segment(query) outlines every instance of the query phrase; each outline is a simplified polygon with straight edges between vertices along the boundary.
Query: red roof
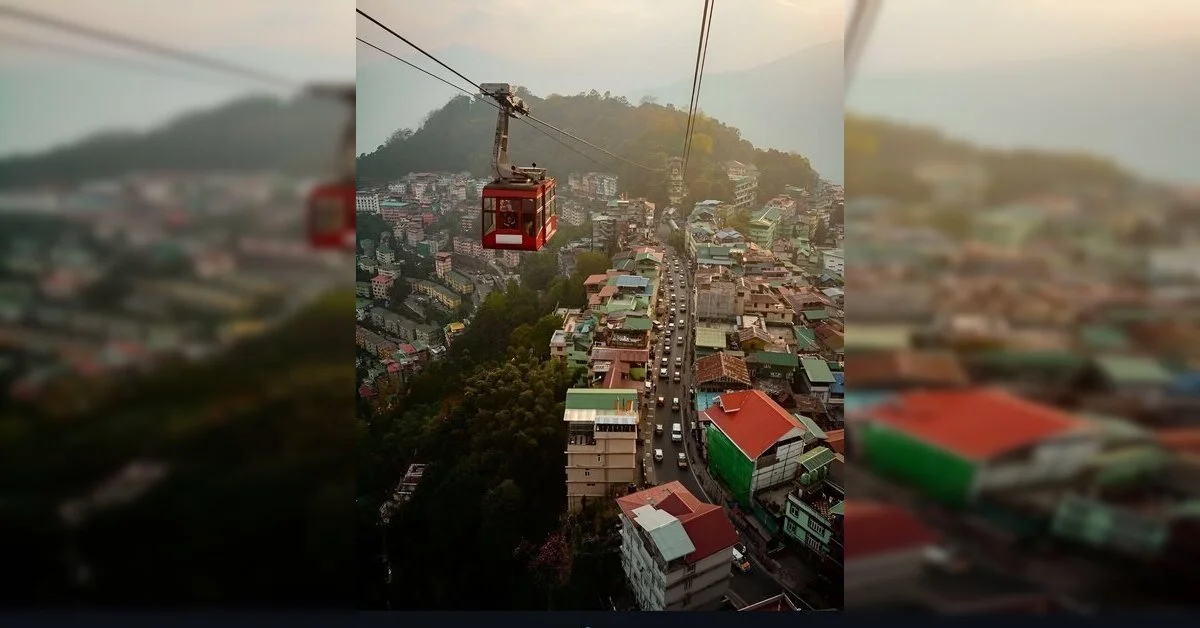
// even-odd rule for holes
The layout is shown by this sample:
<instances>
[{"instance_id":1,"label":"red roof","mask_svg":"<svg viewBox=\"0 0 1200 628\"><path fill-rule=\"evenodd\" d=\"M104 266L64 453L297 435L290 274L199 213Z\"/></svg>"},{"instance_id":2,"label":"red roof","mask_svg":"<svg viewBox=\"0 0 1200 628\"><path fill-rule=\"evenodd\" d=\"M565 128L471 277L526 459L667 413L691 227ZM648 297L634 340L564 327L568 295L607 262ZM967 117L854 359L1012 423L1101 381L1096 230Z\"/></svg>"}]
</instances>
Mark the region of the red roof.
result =
<instances>
[{"instance_id":1,"label":"red roof","mask_svg":"<svg viewBox=\"0 0 1200 628\"><path fill-rule=\"evenodd\" d=\"M677 518L696 549L684 559L689 564L693 564L718 552L731 547L737 543L737 533L722 507L701 502L677 480L618 498L618 505L627 518L633 519L633 510L646 505L651 505Z\"/></svg>"},{"instance_id":2,"label":"red roof","mask_svg":"<svg viewBox=\"0 0 1200 628\"><path fill-rule=\"evenodd\" d=\"M938 541L938 535L910 512L900 507L884 503L847 500L844 505L844 560L848 561L898 551L917 548Z\"/></svg>"},{"instance_id":3,"label":"red roof","mask_svg":"<svg viewBox=\"0 0 1200 628\"><path fill-rule=\"evenodd\" d=\"M1161 429L1156 432L1157 439L1162 447L1180 453L1200 453L1200 428L1194 427Z\"/></svg>"},{"instance_id":4,"label":"red roof","mask_svg":"<svg viewBox=\"0 0 1200 628\"><path fill-rule=\"evenodd\" d=\"M703 413L753 461L760 456L792 429L805 429L802 423L775 402L763 391L755 389L722 394L717 403Z\"/></svg>"},{"instance_id":5,"label":"red roof","mask_svg":"<svg viewBox=\"0 0 1200 628\"><path fill-rule=\"evenodd\" d=\"M1043 440L1068 432L1085 425L1080 419L1051 407L1032 402L995 388L966 390L923 391L900 394L879 405L863 411L866 416L929 443L973 460L988 459L1035 444Z\"/></svg>"}]
</instances>

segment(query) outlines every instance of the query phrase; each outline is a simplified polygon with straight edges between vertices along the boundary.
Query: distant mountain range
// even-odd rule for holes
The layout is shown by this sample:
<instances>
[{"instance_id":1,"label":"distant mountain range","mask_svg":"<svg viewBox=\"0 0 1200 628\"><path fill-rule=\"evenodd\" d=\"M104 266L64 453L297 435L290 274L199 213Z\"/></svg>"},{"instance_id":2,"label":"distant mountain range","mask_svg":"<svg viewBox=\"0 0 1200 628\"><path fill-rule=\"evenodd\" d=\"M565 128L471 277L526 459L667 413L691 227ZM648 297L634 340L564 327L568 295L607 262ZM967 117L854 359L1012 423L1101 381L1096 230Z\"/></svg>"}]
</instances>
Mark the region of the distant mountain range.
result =
<instances>
[{"instance_id":1,"label":"distant mountain range","mask_svg":"<svg viewBox=\"0 0 1200 628\"><path fill-rule=\"evenodd\" d=\"M705 75L701 89L700 106L704 112L739 129L743 137L760 147L804 154L823 177L838 182L844 179L843 132L843 41L839 39L811 47L770 63L745 70ZM691 92L691 79L665 86L633 92L629 99L636 102L644 96L655 97L660 104L669 104L687 110Z\"/></svg>"},{"instance_id":2,"label":"distant mountain range","mask_svg":"<svg viewBox=\"0 0 1200 628\"><path fill-rule=\"evenodd\" d=\"M742 136L760 148L796 152L808 158L822 176L839 182L843 179L842 105L842 41L838 40L813 46L778 60L746 70L705 75L700 106L706 114L740 129ZM358 76L358 154L373 153L398 128L416 129L422 119L461 92L393 62L360 64ZM628 69L614 66L610 74L598 76L552 70L537 59L505 59L469 47L459 46L435 52L439 58L469 77L494 77L497 68L520 68L520 75L531 80L521 85L542 98L553 94L572 95L593 90L626 96L634 105L644 96L654 96L660 105L672 104L686 111L691 93L691 78L682 75L677 82L655 88L631 87ZM360 54L380 54L360 46Z\"/></svg>"},{"instance_id":3,"label":"distant mountain range","mask_svg":"<svg viewBox=\"0 0 1200 628\"><path fill-rule=\"evenodd\" d=\"M239 99L218 107L185 115L166 125L146 132L112 132L100 134L42 154L0 159L0 187L23 186L72 182L85 178L114 176L136 171L266 170L318 175L330 170L335 162L335 150L349 112L345 106L333 101L303 96L288 100L263 96Z\"/></svg>"},{"instance_id":4,"label":"distant mountain range","mask_svg":"<svg viewBox=\"0 0 1200 628\"><path fill-rule=\"evenodd\" d=\"M1093 53L985 70L863 74L854 81L846 106L856 112L935 127L949 134L977 143L1002 148L1021 147L1089 152L1112 158L1151 179L1200 182L1200 165L1195 154L1200 142L1200 86L1194 60L1200 57L1200 44L1169 44L1154 49Z\"/></svg>"}]
</instances>

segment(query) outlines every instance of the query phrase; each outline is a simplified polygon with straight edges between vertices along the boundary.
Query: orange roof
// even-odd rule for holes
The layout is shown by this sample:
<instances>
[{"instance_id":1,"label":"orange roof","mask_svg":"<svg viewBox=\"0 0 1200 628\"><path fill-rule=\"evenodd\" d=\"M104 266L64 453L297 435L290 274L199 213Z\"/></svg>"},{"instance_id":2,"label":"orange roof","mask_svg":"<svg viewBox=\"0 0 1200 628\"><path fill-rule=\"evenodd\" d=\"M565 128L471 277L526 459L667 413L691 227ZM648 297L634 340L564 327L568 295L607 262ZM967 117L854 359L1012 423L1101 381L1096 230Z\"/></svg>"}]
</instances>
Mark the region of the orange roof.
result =
<instances>
[{"instance_id":1,"label":"orange roof","mask_svg":"<svg viewBox=\"0 0 1200 628\"><path fill-rule=\"evenodd\" d=\"M606 274L596 274L588 277L585 281L585 285L593 285L602 284L606 283L608 278Z\"/></svg>"},{"instance_id":2,"label":"orange roof","mask_svg":"<svg viewBox=\"0 0 1200 628\"><path fill-rule=\"evenodd\" d=\"M843 429L826 432L826 444L837 453L845 455L845 433Z\"/></svg>"},{"instance_id":3,"label":"orange roof","mask_svg":"<svg viewBox=\"0 0 1200 628\"><path fill-rule=\"evenodd\" d=\"M1182 428L1163 429L1156 432L1158 441L1162 447L1181 453L1200 453L1200 427L1186 427Z\"/></svg>"},{"instance_id":4,"label":"orange roof","mask_svg":"<svg viewBox=\"0 0 1200 628\"><path fill-rule=\"evenodd\" d=\"M938 539L938 534L906 510L894 505L876 502L846 500L844 507L844 561L875 556L891 552L915 548L930 544Z\"/></svg>"},{"instance_id":5,"label":"orange roof","mask_svg":"<svg viewBox=\"0 0 1200 628\"><path fill-rule=\"evenodd\" d=\"M1029 401L998 389L970 389L966 390L925 391L900 394L877 406L864 410L864 415L922 440L971 459L987 459L1021 448L1086 425L1082 420L1054 408Z\"/></svg>"},{"instance_id":6,"label":"orange roof","mask_svg":"<svg viewBox=\"0 0 1200 628\"><path fill-rule=\"evenodd\" d=\"M802 423L770 398L765 392L756 389L722 394L717 403L703 413L752 460L756 459L792 429L805 429Z\"/></svg>"},{"instance_id":7,"label":"orange roof","mask_svg":"<svg viewBox=\"0 0 1200 628\"><path fill-rule=\"evenodd\" d=\"M633 510L648 504L671 515L680 521L695 550L684 559L690 565L710 556L721 550L732 547L737 541L737 533L722 507L702 502L677 480L618 498L618 505L627 518L633 519Z\"/></svg>"},{"instance_id":8,"label":"orange roof","mask_svg":"<svg viewBox=\"0 0 1200 628\"><path fill-rule=\"evenodd\" d=\"M948 352L922 351L895 351L868 354L854 357L847 365L847 385L863 387L885 385L911 384L929 386L963 386L969 383L968 377L955 354Z\"/></svg>"}]
</instances>

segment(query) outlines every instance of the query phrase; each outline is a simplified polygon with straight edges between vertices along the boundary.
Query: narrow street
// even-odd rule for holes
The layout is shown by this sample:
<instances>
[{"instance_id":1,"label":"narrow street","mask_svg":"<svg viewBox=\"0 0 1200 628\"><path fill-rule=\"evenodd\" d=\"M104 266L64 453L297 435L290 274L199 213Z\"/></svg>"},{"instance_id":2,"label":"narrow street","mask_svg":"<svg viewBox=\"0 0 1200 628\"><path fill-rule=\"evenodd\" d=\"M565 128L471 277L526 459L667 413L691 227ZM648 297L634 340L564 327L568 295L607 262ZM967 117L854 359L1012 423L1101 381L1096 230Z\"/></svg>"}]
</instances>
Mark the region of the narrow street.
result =
<instances>
[{"instance_id":1,"label":"narrow street","mask_svg":"<svg viewBox=\"0 0 1200 628\"><path fill-rule=\"evenodd\" d=\"M653 463L652 477L657 485L677 480L696 496L710 503L723 504L723 496L710 494L715 482L709 478L700 451L700 443L693 437L692 429L696 424L695 403L690 394L693 380L694 360L692 352L695 322L694 302L692 297L693 279L686 262L668 246L667 261L669 265L678 259L683 277L670 266L664 279L672 276L675 285L665 287L665 312L659 319L665 328L658 334L654 366L655 388L654 397L663 397L663 404L654 408L651 430L651 450L662 449L662 461ZM770 573L760 557L751 552L749 557L752 565L750 573L734 573L729 598L739 605L751 604L780 593L785 587ZM683 437L681 442L673 442L671 435L675 423L681 424ZM659 378L659 369L664 368L662 360L665 355L668 359L666 380ZM687 467L681 468L678 461L680 452L686 455ZM676 327L667 342L666 328L673 321ZM677 383L672 380L677 369L681 375L681 381ZM680 410L672 408L674 399L679 399ZM655 425L662 425L662 434L655 434ZM686 312L678 312L680 304L686 305Z\"/></svg>"}]
</instances>

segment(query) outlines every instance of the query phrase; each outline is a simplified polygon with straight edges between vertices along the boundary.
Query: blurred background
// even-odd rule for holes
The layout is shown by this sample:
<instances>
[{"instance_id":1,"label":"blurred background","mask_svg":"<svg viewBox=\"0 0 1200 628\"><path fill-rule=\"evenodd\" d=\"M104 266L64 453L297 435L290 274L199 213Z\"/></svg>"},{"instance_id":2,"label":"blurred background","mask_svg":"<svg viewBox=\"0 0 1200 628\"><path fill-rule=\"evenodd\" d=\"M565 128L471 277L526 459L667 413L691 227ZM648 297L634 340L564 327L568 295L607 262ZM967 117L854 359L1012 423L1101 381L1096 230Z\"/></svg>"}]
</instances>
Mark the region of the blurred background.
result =
<instances>
[{"instance_id":1,"label":"blurred background","mask_svg":"<svg viewBox=\"0 0 1200 628\"><path fill-rule=\"evenodd\" d=\"M353 350L348 323L353 294L351 257L310 249L305 238L305 194L334 175L351 108L335 99L305 94L310 83L354 83L353 2L324 0L180 1L3 0L0 4L0 520L5 528L0 553L19 578L1 594L7 603L28 606L313 606L350 604L353 551Z\"/></svg>"},{"instance_id":2,"label":"blurred background","mask_svg":"<svg viewBox=\"0 0 1200 628\"><path fill-rule=\"evenodd\" d=\"M847 78L846 150L847 484L845 589L847 609L902 608L943 613L1072 611L1086 614L1121 607L1193 607L1200 534L1200 173L1193 151L1200 141L1200 86L1192 61L1200 51L1200 4L1184 1L884 0L880 6L853 79Z\"/></svg>"}]
</instances>

